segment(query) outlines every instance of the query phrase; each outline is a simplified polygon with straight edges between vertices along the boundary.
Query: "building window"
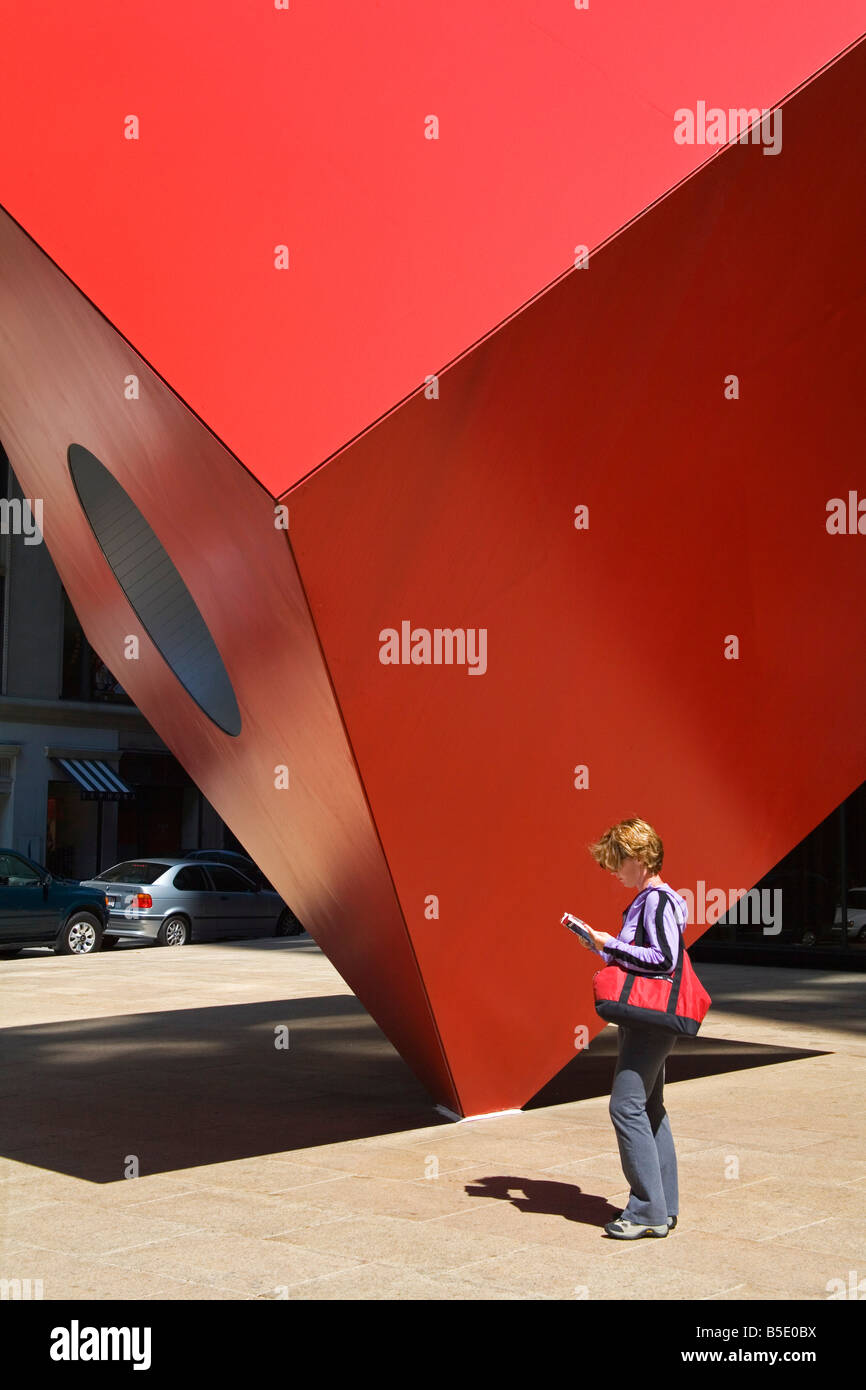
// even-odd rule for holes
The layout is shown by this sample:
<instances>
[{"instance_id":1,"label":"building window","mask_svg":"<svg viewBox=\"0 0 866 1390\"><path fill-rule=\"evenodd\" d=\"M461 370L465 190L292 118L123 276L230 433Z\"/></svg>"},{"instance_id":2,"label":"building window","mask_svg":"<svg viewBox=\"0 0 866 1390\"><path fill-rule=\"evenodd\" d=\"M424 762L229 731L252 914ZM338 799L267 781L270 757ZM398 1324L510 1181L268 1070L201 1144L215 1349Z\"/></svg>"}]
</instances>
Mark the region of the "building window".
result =
<instances>
[{"instance_id":1,"label":"building window","mask_svg":"<svg viewBox=\"0 0 866 1390\"><path fill-rule=\"evenodd\" d=\"M91 702L105 702L130 706L133 702L113 674L90 645L69 599L64 590L63 665L61 699Z\"/></svg>"}]
</instances>

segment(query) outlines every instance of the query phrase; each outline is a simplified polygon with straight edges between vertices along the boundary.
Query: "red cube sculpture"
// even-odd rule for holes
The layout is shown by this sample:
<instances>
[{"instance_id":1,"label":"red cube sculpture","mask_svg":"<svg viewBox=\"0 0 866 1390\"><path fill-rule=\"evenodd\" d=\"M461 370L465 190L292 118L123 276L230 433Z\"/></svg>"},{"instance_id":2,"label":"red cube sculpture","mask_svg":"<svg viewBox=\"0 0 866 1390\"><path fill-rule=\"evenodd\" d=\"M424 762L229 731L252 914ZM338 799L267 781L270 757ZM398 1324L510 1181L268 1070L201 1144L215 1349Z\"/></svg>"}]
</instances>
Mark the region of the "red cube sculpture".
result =
<instances>
[{"instance_id":1,"label":"red cube sculpture","mask_svg":"<svg viewBox=\"0 0 866 1390\"><path fill-rule=\"evenodd\" d=\"M599 1027L589 986L595 963L558 924L565 907L615 934L621 902L585 848L612 821L640 813L663 833L672 885L747 889L866 777L860 602L866 579L866 478L862 466L866 135L860 110L866 63L855 4L828 4L799 30L779 0L697 15L678 6L446 5L431 16L395 0L356 9L329 3L236 14L157 1L135 16L108 2L76 6L43 32L37 12L15 15L1 102L21 134L3 156L0 228L0 432L26 496L44 499L44 537L89 639L439 1104L461 1116L524 1105ZM732 111L762 113L737 139Z\"/></svg>"}]
</instances>

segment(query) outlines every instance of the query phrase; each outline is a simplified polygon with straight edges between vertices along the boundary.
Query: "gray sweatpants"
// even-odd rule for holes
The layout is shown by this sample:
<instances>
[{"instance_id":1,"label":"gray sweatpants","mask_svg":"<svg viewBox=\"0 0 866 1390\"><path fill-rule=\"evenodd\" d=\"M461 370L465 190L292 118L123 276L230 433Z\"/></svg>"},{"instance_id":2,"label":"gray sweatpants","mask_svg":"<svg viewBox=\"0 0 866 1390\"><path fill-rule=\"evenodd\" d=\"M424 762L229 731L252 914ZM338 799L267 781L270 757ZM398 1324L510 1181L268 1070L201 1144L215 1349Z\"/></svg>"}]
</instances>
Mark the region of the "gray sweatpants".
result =
<instances>
[{"instance_id":1,"label":"gray sweatpants","mask_svg":"<svg viewBox=\"0 0 866 1390\"><path fill-rule=\"evenodd\" d=\"M678 1215L678 1174L673 1138L663 1100L665 1060L675 1045L677 1035L650 1027L618 1025L618 1058L610 1097L609 1112L616 1131L623 1171L631 1190L624 1213L627 1219L637 1224L664 1225L668 1216Z\"/></svg>"}]
</instances>

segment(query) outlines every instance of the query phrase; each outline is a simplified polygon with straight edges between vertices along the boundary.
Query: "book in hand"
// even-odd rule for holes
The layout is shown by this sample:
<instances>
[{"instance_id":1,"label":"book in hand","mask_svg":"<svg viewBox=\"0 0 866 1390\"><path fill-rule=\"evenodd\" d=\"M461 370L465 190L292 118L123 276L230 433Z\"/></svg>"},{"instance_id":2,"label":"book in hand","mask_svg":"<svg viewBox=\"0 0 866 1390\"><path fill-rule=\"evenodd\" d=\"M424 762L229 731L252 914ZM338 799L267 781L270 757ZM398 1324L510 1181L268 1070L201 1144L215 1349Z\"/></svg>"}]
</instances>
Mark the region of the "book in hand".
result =
<instances>
[{"instance_id":1,"label":"book in hand","mask_svg":"<svg viewBox=\"0 0 866 1390\"><path fill-rule=\"evenodd\" d=\"M562 915L561 921L567 928L575 934L587 945L596 952L598 949L590 934L588 925L580 919L567 912Z\"/></svg>"}]
</instances>

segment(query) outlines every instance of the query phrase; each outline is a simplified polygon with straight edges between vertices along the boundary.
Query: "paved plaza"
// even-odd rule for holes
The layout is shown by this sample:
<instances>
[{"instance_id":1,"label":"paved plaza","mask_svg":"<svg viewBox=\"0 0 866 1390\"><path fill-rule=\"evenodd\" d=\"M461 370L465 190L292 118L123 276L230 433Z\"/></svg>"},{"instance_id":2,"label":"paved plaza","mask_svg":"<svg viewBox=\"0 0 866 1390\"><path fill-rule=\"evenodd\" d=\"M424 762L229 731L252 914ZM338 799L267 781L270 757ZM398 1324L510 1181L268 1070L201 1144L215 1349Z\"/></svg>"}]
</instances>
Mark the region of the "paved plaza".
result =
<instances>
[{"instance_id":1,"label":"paved plaza","mask_svg":"<svg viewBox=\"0 0 866 1390\"><path fill-rule=\"evenodd\" d=\"M29 952L0 966L3 1119L0 1152L0 1279L38 1281L46 1299L364 1299L439 1300L582 1299L822 1300L866 1276L866 1198L864 977L856 973L696 963L715 1003L697 1040L679 1040L667 1068L666 1102L678 1151L681 1200L679 1225L665 1240L613 1241L602 1230L628 1201L607 1103L616 1053L616 1031L609 1025L523 1112L454 1123L444 1117L313 942L306 937L161 949L126 947L88 959Z\"/></svg>"}]
</instances>

